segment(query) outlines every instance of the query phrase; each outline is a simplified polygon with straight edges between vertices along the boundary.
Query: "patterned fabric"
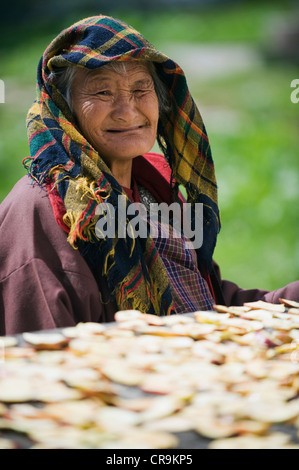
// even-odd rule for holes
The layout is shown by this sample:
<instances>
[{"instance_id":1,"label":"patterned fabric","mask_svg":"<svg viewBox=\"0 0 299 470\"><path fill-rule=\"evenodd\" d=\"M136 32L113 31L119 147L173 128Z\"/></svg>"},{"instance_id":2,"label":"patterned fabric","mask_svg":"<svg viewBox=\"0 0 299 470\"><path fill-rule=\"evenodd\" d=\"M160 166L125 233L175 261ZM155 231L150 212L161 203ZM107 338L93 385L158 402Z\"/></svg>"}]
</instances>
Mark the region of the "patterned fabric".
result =
<instances>
[{"instance_id":1,"label":"patterned fabric","mask_svg":"<svg viewBox=\"0 0 299 470\"><path fill-rule=\"evenodd\" d=\"M158 204L157 200L148 189L137 183L137 188L134 187L135 195L132 189L129 195L132 201L142 203L148 212L148 222L153 225L154 239L156 247L162 260L168 276L173 300L176 313L194 312L200 309L205 310L212 310L215 301L205 280L198 269L196 253L194 249L190 249L190 241L175 230L176 229L168 224L164 224L157 218L151 219L149 215L151 210L153 210L153 204Z\"/></svg>"},{"instance_id":2,"label":"patterned fabric","mask_svg":"<svg viewBox=\"0 0 299 470\"><path fill-rule=\"evenodd\" d=\"M215 302L212 296L205 280L201 275L197 266L197 259L194 250L186 249L185 246L186 241L182 238L175 238L171 236L169 237L158 237L156 240L156 246L162 259L169 278L176 313L194 312L200 310L212 310Z\"/></svg>"},{"instance_id":3,"label":"patterned fabric","mask_svg":"<svg viewBox=\"0 0 299 470\"><path fill-rule=\"evenodd\" d=\"M117 208L118 196L125 193L113 176L102 158L77 129L71 112L61 92L50 79L51 72L62 67L73 65L93 69L100 67L111 61L146 60L155 62L160 76L168 87L172 105L169 115L160 119L157 139L172 170L174 195L180 183L185 186L189 203L204 203L204 242L200 252L200 261L203 266L210 266L220 224L217 202L217 188L208 138L199 112L188 90L184 73L178 65L156 49L138 32L121 21L105 16L97 16L82 20L60 33L50 44L43 55L38 66L37 98L28 114L27 125L31 157L24 162L32 178L40 184L47 184L57 195L57 206L63 202L65 209L64 223L68 234L68 241L75 249L79 249L97 279L103 275L107 278L110 293L121 309L136 308L142 311L164 315L175 311L167 275L153 240L149 237L145 239L126 237L100 240L95 236L96 206L105 200Z\"/></svg>"},{"instance_id":4,"label":"patterned fabric","mask_svg":"<svg viewBox=\"0 0 299 470\"><path fill-rule=\"evenodd\" d=\"M213 306L215 302L205 280L202 276L197 265L197 258L195 250L185 247L191 242L183 236L179 236L171 225L151 220L150 223L155 225L156 232L155 243L164 265L169 279L175 310L177 314L202 310L212 310Z\"/></svg>"}]
</instances>

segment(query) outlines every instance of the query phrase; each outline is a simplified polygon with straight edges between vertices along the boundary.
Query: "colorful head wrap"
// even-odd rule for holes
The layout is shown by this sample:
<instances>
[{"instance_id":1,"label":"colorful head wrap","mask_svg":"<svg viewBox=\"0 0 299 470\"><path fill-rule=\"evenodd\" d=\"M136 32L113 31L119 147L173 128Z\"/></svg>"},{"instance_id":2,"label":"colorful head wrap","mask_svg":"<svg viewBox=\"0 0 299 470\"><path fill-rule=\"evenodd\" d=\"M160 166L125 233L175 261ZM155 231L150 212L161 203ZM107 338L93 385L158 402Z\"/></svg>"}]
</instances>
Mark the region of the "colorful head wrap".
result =
<instances>
[{"instance_id":1,"label":"colorful head wrap","mask_svg":"<svg viewBox=\"0 0 299 470\"><path fill-rule=\"evenodd\" d=\"M136 30L119 20L102 15L85 19L62 31L50 44L43 55L38 66L37 98L28 114L27 123L31 157L24 163L33 179L39 183L49 185L57 191L65 209L64 223L68 228L68 241L74 248L78 249L89 265L97 280L101 275L106 278L109 291L120 309L136 308L144 312L166 315L174 311L168 279L162 262L151 238L115 238L100 240L95 236L96 206L104 200L117 207L118 195L125 194L101 157L81 133L61 92L51 80L51 72L70 65L92 69L100 67L111 61L146 60L154 62L160 77L169 89L171 109L168 115L160 118L158 128L158 142L172 171L175 194L179 185L184 185L187 195L187 203L203 203L204 211L203 245L199 251L199 262L209 270L220 224L217 200L217 187L209 142L201 116L189 92L183 71L177 64L158 51Z\"/></svg>"}]
</instances>

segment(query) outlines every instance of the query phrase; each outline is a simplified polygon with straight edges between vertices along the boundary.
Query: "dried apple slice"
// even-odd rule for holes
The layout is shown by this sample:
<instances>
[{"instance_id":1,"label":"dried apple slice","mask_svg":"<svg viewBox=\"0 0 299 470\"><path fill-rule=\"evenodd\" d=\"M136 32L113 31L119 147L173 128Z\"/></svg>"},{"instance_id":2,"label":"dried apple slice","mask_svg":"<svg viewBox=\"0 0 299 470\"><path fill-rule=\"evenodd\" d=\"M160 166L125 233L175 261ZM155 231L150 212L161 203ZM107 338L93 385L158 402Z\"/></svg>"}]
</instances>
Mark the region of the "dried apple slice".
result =
<instances>
[{"instance_id":1,"label":"dried apple slice","mask_svg":"<svg viewBox=\"0 0 299 470\"><path fill-rule=\"evenodd\" d=\"M279 298L279 301L287 307L292 307L297 309L298 308L299 310L299 302L294 301L292 300L288 300L283 298Z\"/></svg>"},{"instance_id":2,"label":"dried apple slice","mask_svg":"<svg viewBox=\"0 0 299 470\"><path fill-rule=\"evenodd\" d=\"M260 359L256 359L248 362L245 368L246 372L251 376L257 379L262 379L268 376L268 369L267 364L264 360Z\"/></svg>"},{"instance_id":3,"label":"dried apple slice","mask_svg":"<svg viewBox=\"0 0 299 470\"><path fill-rule=\"evenodd\" d=\"M144 373L138 370L131 367L124 361L119 361L117 360L115 361L112 360L107 362L101 366L101 370L102 374L110 380L121 384L131 386L135 386L139 385L142 381L144 377Z\"/></svg>"},{"instance_id":4,"label":"dried apple slice","mask_svg":"<svg viewBox=\"0 0 299 470\"><path fill-rule=\"evenodd\" d=\"M9 420L14 421L25 419L31 420L49 418L44 411L44 408L41 408L28 403L16 403L18 404L13 404L8 407L7 410L6 416Z\"/></svg>"},{"instance_id":5,"label":"dried apple slice","mask_svg":"<svg viewBox=\"0 0 299 470\"><path fill-rule=\"evenodd\" d=\"M20 361L28 359L28 360L33 358L36 354L36 348L32 347L28 347L30 345L23 347L14 346L10 347L4 349L4 355L5 359L11 359L16 361L18 360Z\"/></svg>"},{"instance_id":6,"label":"dried apple slice","mask_svg":"<svg viewBox=\"0 0 299 470\"><path fill-rule=\"evenodd\" d=\"M106 449L166 449L175 448L179 445L179 441L177 437L169 433L153 431L148 431L141 429L134 430L130 430L130 432L126 432L126 435L122 436L118 439L113 440L104 442L101 448Z\"/></svg>"},{"instance_id":7,"label":"dried apple slice","mask_svg":"<svg viewBox=\"0 0 299 470\"><path fill-rule=\"evenodd\" d=\"M192 424L189 420L178 414L177 414L163 418L151 421L144 423L143 428L150 431L160 431L172 433L180 433L194 430Z\"/></svg>"},{"instance_id":8,"label":"dried apple slice","mask_svg":"<svg viewBox=\"0 0 299 470\"><path fill-rule=\"evenodd\" d=\"M299 315L299 308L290 308L289 310L289 314L290 313L294 315Z\"/></svg>"},{"instance_id":9,"label":"dried apple slice","mask_svg":"<svg viewBox=\"0 0 299 470\"><path fill-rule=\"evenodd\" d=\"M140 421L140 413L112 406L106 406L99 409L95 414L95 421L99 427L106 431L118 433L123 433L129 431L133 427L139 425Z\"/></svg>"},{"instance_id":10,"label":"dried apple slice","mask_svg":"<svg viewBox=\"0 0 299 470\"><path fill-rule=\"evenodd\" d=\"M136 328L137 330L140 326L137 328L137 326L134 327L134 331L133 331L129 329L122 328L118 325L115 326L111 327L110 327L106 329L104 334L105 336L108 340L112 338L128 338L133 337L135 336L134 332ZM126 323L128 322L124 321L119 324ZM144 325L146 326L145 322Z\"/></svg>"},{"instance_id":11,"label":"dried apple slice","mask_svg":"<svg viewBox=\"0 0 299 470\"><path fill-rule=\"evenodd\" d=\"M173 326L172 325L171 331L176 334L180 336L184 336L195 339L199 339L204 338L209 334L215 331L216 326L212 324L205 323L199 324L195 323L193 324L177 324Z\"/></svg>"},{"instance_id":12,"label":"dried apple slice","mask_svg":"<svg viewBox=\"0 0 299 470\"><path fill-rule=\"evenodd\" d=\"M268 310L256 309L252 309L254 310L249 310L249 311L244 313L242 317L245 319L250 320L254 320L263 321L268 319L272 319L273 315L272 311Z\"/></svg>"},{"instance_id":13,"label":"dried apple slice","mask_svg":"<svg viewBox=\"0 0 299 470\"><path fill-rule=\"evenodd\" d=\"M241 318L224 318L222 322L222 326L224 326L228 328L234 328L235 333L235 329L241 331L239 332L249 333L247 332L262 330L263 328L263 324L261 321L255 320L248 320Z\"/></svg>"},{"instance_id":14,"label":"dried apple slice","mask_svg":"<svg viewBox=\"0 0 299 470\"><path fill-rule=\"evenodd\" d=\"M116 322L120 322L130 320L134 320L139 318L142 317L143 313L138 310L132 310L121 310L116 312L114 316L114 318Z\"/></svg>"},{"instance_id":15,"label":"dried apple slice","mask_svg":"<svg viewBox=\"0 0 299 470\"><path fill-rule=\"evenodd\" d=\"M32 346L37 349L49 349L51 350L60 349L67 346L68 342L67 338L63 335L58 333L23 333L23 338L26 342Z\"/></svg>"},{"instance_id":16,"label":"dried apple slice","mask_svg":"<svg viewBox=\"0 0 299 470\"><path fill-rule=\"evenodd\" d=\"M162 418L169 416L180 410L183 406L183 401L177 397L172 395L163 396L154 398L153 399L151 404L146 411L140 413L141 422L145 422Z\"/></svg>"},{"instance_id":17,"label":"dried apple slice","mask_svg":"<svg viewBox=\"0 0 299 470\"><path fill-rule=\"evenodd\" d=\"M215 311L219 312L220 313L227 313L238 316L242 316L245 313L251 309L249 307L241 306L231 306L229 307L221 305L214 305L213 307Z\"/></svg>"},{"instance_id":18,"label":"dried apple slice","mask_svg":"<svg viewBox=\"0 0 299 470\"><path fill-rule=\"evenodd\" d=\"M260 301L248 302L244 303L245 308L246 307L248 307L251 309L257 309L273 311L280 312L284 312L285 310L285 306L282 304L275 304L259 300Z\"/></svg>"},{"instance_id":19,"label":"dried apple slice","mask_svg":"<svg viewBox=\"0 0 299 470\"><path fill-rule=\"evenodd\" d=\"M81 322L76 325L77 326L65 328L62 330L62 334L69 338L83 337L87 336L98 335L102 334L106 329L107 328L104 324L93 322Z\"/></svg>"},{"instance_id":20,"label":"dried apple slice","mask_svg":"<svg viewBox=\"0 0 299 470\"><path fill-rule=\"evenodd\" d=\"M47 382L45 387L45 383L41 384L39 388L35 390L34 399L38 401L51 403L54 402L61 402L71 400L77 400L82 398L81 394L78 390L68 387L62 383L58 382Z\"/></svg>"},{"instance_id":21,"label":"dried apple slice","mask_svg":"<svg viewBox=\"0 0 299 470\"><path fill-rule=\"evenodd\" d=\"M281 320L284 321L286 320L290 322L294 322L295 325L298 321L298 326L299 324L299 317L290 313L283 312L283 313L278 312L274 312L273 314L273 318L276 318Z\"/></svg>"},{"instance_id":22,"label":"dried apple slice","mask_svg":"<svg viewBox=\"0 0 299 470\"><path fill-rule=\"evenodd\" d=\"M284 433L277 433L279 432L265 436L245 435L223 439L216 440L210 443L208 446L209 449L271 449L282 448L290 442L290 436Z\"/></svg>"},{"instance_id":23,"label":"dried apple slice","mask_svg":"<svg viewBox=\"0 0 299 470\"><path fill-rule=\"evenodd\" d=\"M140 317L141 318L138 318L130 320L126 320L118 322L117 330L126 330L134 332L134 331L138 331L138 329L143 328L145 324L144 320Z\"/></svg>"},{"instance_id":24,"label":"dried apple slice","mask_svg":"<svg viewBox=\"0 0 299 470\"><path fill-rule=\"evenodd\" d=\"M189 336L190 331L186 330L188 331L188 335L184 336L170 337L165 339L163 343L163 348L168 348L169 346L173 352L182 350L187 351L191 348L193 347L194 343L193 339ZM175 332L176 328L181 325L176 325L172 327Z\"/></svg>"},{"instance_id":25,"label":"dried apple slice","mask_svg":"<svg viewBox=\"0 0 299 470\"><path fill-rule=\"evenodd\" d=\"M164 321L163 317L159 317L159 316L151 314L142 314L142 320L146 322L147 324L155 326L160 326L164 325Z\"/></svg>"},{"instance_id":26,"label":"dried apple slice","mask_svg":"<svg viewBox=\"0 0 299 470\"><path fill-rule=\"evenodd\" d=\"M193 430L202 436L211 439L217 439L231 436L236 433L235 427L235 423L229 419L227 423L225 419L224 420L218 419L214 415L206 416L204 412L201 418L199 415L195 421L194 419L193 426Z\"/></svg>"},{"instance_id":27,"label":"dried apple slice","mask_svg":"<svg viewBox=\"0 0 299 470\"><path fill-rule=\"evenodd\" d=\"M17 338L16 338L12 336L0 336L0 348L2 347L4 348L13 347L17 346L18 342Z\"/></svg>"},{"instance_id":28,"label":"dried apple slice","mask_svg":"<svg viewBox=\"0 0 299 470\"><path fill-rule=\"evenodd\" d=\"M263 325L264 323L264 328L270 328L276 330L290 331L295 325L294 324L292 321L292 320L277 318L271 318L273 319L268 319L264 320Z\"/></svg>"},{"instance_id":29,"label":"dried apple slice","mask_svg":"<svg viewBox=\"0 0 299 470\"><path fill-rule=\"evenodd\" d=\"M84 399L86 400L79 400L54 403L48 404L43 407L42 412L46 417L62 423L86 428L90 426L95 423L95 417L97 412L104 404L98 400Z\"/></svg>"},{"instance_id":30,"label":"dried apple slice","mask_svg":"<svg viewBox=\"0 0 299 470\"><path fill-rule=\"evenodd\" d=\"M229 319L231 314L227 313L222 313L203 311L199 311L194 313L195 318L197 322L204 323L221 324L224 319Z\"/></svg>"},{"instance_id":31,"label":"dried apple slice","mask_svg":"<svg viewBox=\"0 0 299 470\"><path fill-rule=\"evenodd\" d=\"M118 396L116 396L111 398L111 404L115 406L116 407L131 411L138 412L144 411L149 408L152 402L153 398L149 396L144 396L137 398L121 398Z\"/></svg>"},{"instance_id":32,"label":"dried apple slice","mask_svg":"<svg viewBox=\"0 0 299 470\"><path fill-rule=\"evenodd\" d=\"M172 330L174 329L169 328L149 325L145 323L144 326L138 326L135 331L139 333L139 334L150 335L154 335L163 337L176 336L185 336L183 332L176 332Z\"/></svg>"},{"instance_id":33,"label":"dried apple slice","mask_svg":"<svg viewBox=\"0 0 299 470\"><path fill-rule=\"evenodd\" d=\"M13 377L8 377L1 380L0 393L0 401L5 403L9 403L26 402L34 400L36 396L33 384L26 378L17 377L11 376Z\"/></svg>"},{"instance_id":34,"label":"dried apple slice","mask_svg":"<svg viewBox=\"0 0 299 470\"><path fill-rule=\"evenodd\" d=\"M275 347L275 351L276 355L288 353L291 353L295 351L299 350L299 343L296 343L294 340L292 343L288 343Z\"/></svg>"},{"instance_id":35,"label":"dried apple slice","mask_svg":"<svg viewBox=\"0 0 299 470\"><path fill-rule=\"evenodd\" d=\"M268 423L281 423L289 421L298 417L299 415L299 401L292 401L288 403L277 401L270 400L269 402L263 401L248 406L246 413L249 418L255 420Z\"/></svg>"},{"instance_id":36,"label":"dried apple slice","mask_svg":"<svg viewBox=\"0 0 299 470\"><path fill-rule=\"evenodd\" d=\"M177 324L188 324L196 322L194 321L196 320L192 317L185 315L169 315L171 316L167 316L163 317L163 324L166 325L171 326Z\"/></svg>"},{"instance_id":37,"label":"dried apple slice","mask_svg":"<svg viewBox=\"0 0 299 470\"><path fill-rule=\"evenodd\" d=\"M141 390L146 393L152 394L165 395L172 393L174 388L174 385L170 377L164 374L160 373L154 373L150 374L146 374L140 386Z\"/></svg>"},{"instance_id":38,"label":"dried apple slice","mask_svg":"<svg viewBox=\"0 0 299 470\"><path fill-rule=\"evenodd\" d=\"M97 428L82 428L66 425L62 425L58 423L54 426L43 429L32 429L29 434L32 439L38 443L30 448L37 449L86 449L101 448L102 440L109 439L115 434L111 433L107 433Z\"/></svg>"},{"instance_id":39,"label":"dried apple slice","mask_svg":"<svg viewBox=\"0 0 299 470\"><path fill-rule=\"evenodd\" d=\"M239 420L235 421L235 428L236 434L263 434L269 429L270 425L270 423L261 422L257 421L249 420L242 420L238 421Z\"/></svg>"}]
</instances>

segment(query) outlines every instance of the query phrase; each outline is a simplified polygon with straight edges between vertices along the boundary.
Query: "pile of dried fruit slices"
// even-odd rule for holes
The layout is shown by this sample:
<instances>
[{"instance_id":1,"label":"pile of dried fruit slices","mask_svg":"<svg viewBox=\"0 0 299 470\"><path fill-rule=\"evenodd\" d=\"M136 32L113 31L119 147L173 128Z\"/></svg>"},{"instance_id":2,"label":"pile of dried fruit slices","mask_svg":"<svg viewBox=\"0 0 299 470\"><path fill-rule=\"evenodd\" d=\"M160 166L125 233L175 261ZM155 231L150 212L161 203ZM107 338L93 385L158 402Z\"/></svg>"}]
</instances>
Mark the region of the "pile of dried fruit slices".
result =
<instances>
[{"instance_id":1,"label":"pile of dried fruit slices","mask_svg":"<svg viewBox=\"0 0 299 470\"><path fill-rule=\"evenodd\" d=\"M80 323L74 327L49 332L23 333L21 346L15 337L0 337L0 448L14 448L25 447L43 449L56 448L73 449L157 449L180 448L180 436L188 431L193 437L189 448L205 445L210 449L267 448L299 449L299 304L282 298L279 304L252 302L239 307L214 306L214 311L199 311L192 314L159 317L134 310L116 312L114 324Z\"/></svg>"}]
</instances>

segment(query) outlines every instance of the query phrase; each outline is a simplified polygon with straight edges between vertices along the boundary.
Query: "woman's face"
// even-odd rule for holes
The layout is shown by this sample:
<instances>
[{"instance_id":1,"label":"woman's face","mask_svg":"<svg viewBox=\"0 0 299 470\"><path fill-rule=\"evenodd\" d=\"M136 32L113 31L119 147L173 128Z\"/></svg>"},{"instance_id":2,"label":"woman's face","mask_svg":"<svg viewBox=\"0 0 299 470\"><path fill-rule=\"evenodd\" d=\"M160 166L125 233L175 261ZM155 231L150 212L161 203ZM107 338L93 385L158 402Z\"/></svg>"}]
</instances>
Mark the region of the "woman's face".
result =
<instances>
[{"instance_id":1,"label":"woman's face","mask_svg":"<svg viewBox=\"0 0 299 470\"><path fill-rule=\"evenodd\" d=\"M79 127L82 133L108 165L117 160L127 160L150 151L156 139L159 114L158 101L152 77L144 64L130 62L126 64L126 72L119 72L105 66L93 71L88 71L78 68L72 86L72 101L74 113Z\"/></svg>"}]
</instances>

